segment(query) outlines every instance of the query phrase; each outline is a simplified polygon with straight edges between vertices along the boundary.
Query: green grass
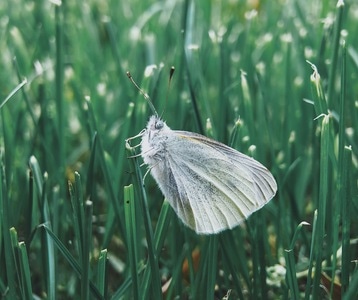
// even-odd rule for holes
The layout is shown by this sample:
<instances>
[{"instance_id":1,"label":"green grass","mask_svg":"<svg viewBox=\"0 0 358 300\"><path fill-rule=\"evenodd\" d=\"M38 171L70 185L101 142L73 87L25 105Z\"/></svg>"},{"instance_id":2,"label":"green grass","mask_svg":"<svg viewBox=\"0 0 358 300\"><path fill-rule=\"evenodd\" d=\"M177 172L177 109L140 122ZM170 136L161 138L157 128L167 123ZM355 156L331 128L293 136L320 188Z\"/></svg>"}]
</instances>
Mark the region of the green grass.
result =
<instances>
[{"instance_id":1,"label":"green grass","mask_svg":"<svg viewBox=\"0 0 358 300\"><path fill-rule=\"evenodd\" d=\"M3 2L0 7L0 292L2 299L227 299L358 299L357 239L358 235L358 104L358 33L356 22L358 7L355 1L346 1L343 7L331 1L256 1L207 1L65 1L59 6L56 1L30 1L19 0ZM156 109L171 128L203 133L256 158L270 169L278 182L278 193L271 202L238 227L215 236L199 236L182 225L150 175L145 177L145 188L142 183L145 170L136 152L125 145L125 139L136 135L143 129L152 112L143 97L127 79L127 70L151 98ZM168 91L169 70L172 64L176 70Z\"/></svg>"}]
</instances>

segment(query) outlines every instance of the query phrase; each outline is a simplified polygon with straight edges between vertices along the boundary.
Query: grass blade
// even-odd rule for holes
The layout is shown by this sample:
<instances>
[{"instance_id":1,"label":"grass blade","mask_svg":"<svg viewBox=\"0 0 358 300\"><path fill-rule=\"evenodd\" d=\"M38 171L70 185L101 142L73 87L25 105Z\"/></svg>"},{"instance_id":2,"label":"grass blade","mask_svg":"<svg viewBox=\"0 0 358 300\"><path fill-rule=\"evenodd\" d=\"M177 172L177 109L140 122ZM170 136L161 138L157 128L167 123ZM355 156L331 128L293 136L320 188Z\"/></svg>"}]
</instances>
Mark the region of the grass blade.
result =
<instances>
[{"instance_id":1,"label":"grass blade","mask_svg":"<svg viewBox=\"0 0 358 300\"><path fill-rule=\"evenodd\" d=\"M92 220L93 206L91 201L87 200L84 207L85 211L84 227L83 229L84 233L83 250L82 266L81 287L82 287L81 292L81 299L89 299L90 273L90 253L92 245L91 241L92 239Z\"/></svg>"},{"instance_id":2,"label":"grass blade","mask_svg":"<svg viewBox=\"0 0 358 300\"><path fill-rule=\"evenodd\" d=\"M342 171L340 179L340 184L339 195L341 203L342 236L342 257L341 276L342 294L344 294L353 283L350 283L350 277L351 251L350 247L351 229L351 212L352 206L351 202L354 197L353 189L354 183L352 183L351 173L352 159L352 149L349 147L345 147L344 149L342 165Z\"/></svg>"},{"instance_id":3,"label":"grass blade","mask_svg":"<svg viewBox=\"0 0 358 300\"><path fill-rule=\"evenodd\" d=\"M312 292L312 275L314 271L316 254L315 252L316 246L316 242L315 244L317 233L317 210L314 211L313 220L312 240L310 251L309 269L308 270L307 280L305 292L305 300L311 299L310 298L310 296Z\"/></svg>"},{"instance_id":4,"label":"grass blade","mask_svg":"<svg viewBox=\"0 0 358 300\"><path fill-rule=\"evenodd\" d=\"M301 222L296 229L294 236L292 239L289 249L285 250L286 268L286 278L287 284L290 290L290 295L292 299L299 299L300 297L299 289L298 284L296 273L297 273L295 265L294 250L294 246L297 240L298 236L299 233L304 225L309 225L309 224L305 222Z\"/></svg>"},{"instance_id":5,"label":"grass blade","mask_svg":"<svg viewBox=\"0 0 358 300\"><path fill-rule=\"evenodd\" d=\"M322 268L323 252L322 246L324 241L325 230L326 220L327 211L326 210L328 198L328 187L329 165L329 156L330 134L330 115L326 115L322 117L321 132L321 142L320 165L320 177L319 198L318 203L317 214L316 237L313 241L314 247L314 252L315 270L314 275L312 295L313 299L319 299L319 291L321 286L320 284Z\"/></svg>"},{"instance_id":6,"label":"grass blade","mask_svg":"<svg viewBox=\"0 0 358 300\"><path fill-rule=\"evenodd\" d=\"M164 200L159 216L154 235L154 244L158 257L163 246L164 242L169 226L170 220L174 217L174 213L168 201ZM148 268L145 268L143 277L142 282L142 286L141 290L146 291L148 291L150 287L151 281L151 268L146 267Z\"/></svg>"},{"instance_id":7,"label":"grass blade","mask_svg":"<svg viewBox=\"0 0 358 300\"><path fill-rule=\"evenodd\" d=\"M5 172L3 163L1 158L0 166L1 170L0 171L0 213L1 219L0 219L2 231L2 238L4 242L4 251L6 275L7 288L6 292L6 296L10 299L15 299L16 297L17 284L16 283L16 267L13 252L10 231L11 226L10 223L12 213L11 213L8 199L6 183L5 176L4 172Z\"/></svg>"},{"instance_id":8,"label":"grass blade","mask_svg":"<svg viewBox=\"0 0 358 300\"><path fill-rule=\"evenodd\" d=\"M101 293L104 299L107 299L107 288L108 284L107 277L108 276L107 271L108 258L107 257L108 252L107 249L103 249L100 253L98 260L97 271L97 276L96 285L100 294Z\"/></svg>"},{"instance_id":9,"label":"grass blade","mask_svg":"<svg viewBox=\"0 0 358 300\"><path fill-rule=\"evenodd\" d=\"M349 282L349 273L350 247L349 243L350 235L350 221L351 217L350 210L350 199L349 195L351 167L352 161L352 153L350 147L345 147L346 139L345 128L346 130L346 114L345 110L346 102L346 93L347 89L346 82L346 46L343 42L342 49L342 59L341 82L341 89L339 113L339 129L338 136L339 140L338 149L338 159L337 182L336 204L335 208L339 213L336 218L338 224L336 224L335 229L336 244L338 244L339 233L338 230L340 219L342 223L342 250L341 291L343 295L348 288ZM336 255L334 255L333 268L333 274L335 273L336 265ZM333 281L332 279L331 294L333 289ZM337 249L338 245L333 245L337 247L332 249Z\"/></svg>"},{"instance_id":10,"label":"grass blade","mask_svg":"<svg viewBox=\"0 0 358 300\"><path fill-rule=\"evenodd\" d=\"M19 258L19 262L21 278L22 286L22 292L24 299L32 299L33 297L32 291L31 274L26 247L24 242L19 242L18 244Z\"/></svg>"},{"instance_id":11,"label":"grass blade","mask_svg":"<svg viewBox=\"0 0 358 300\"><path fill-rule=\"evenodd\" d=\"M50 298L55 299L56 297L56 256L52 240L45 234L41 233L41 236L43 247L42 251L44 251L43 260L44 271L47 275L45 279L46 280L47 292ZM50 211L46 194L46 184L48 177L46 172L43 178L39 164L37 160L34 156L31 156L29 162L30 168L34 176L36 186L37 190L39 205L41 209L41 222L47 224L51 229L51 218Z\"/></svg>"},{"instance_id":12,"label":"grass blade","mask_svg":"<svg viewBox=\"0 0 358 300\"><path fill-rule=\"evenodd\" d=\"M0 105L0 109L17 93L26 83L27 85L27 79L24 79L21 83L16 86L11 92L3 101Z\"/></svg>"},{"instance_id":13,"label":"grass blade","mask_svg":"<svg viewBox=\"0 0 358 300\"><path fill-rule=\"evenodd\" d=\"M218 236L216 235L212 235L214 236L210 236L209 250L208 261L208 270L206 284L207 298L205 299L214 299L214 292L215 288L216 276L218 273L217 266L218 266L217 262L218 252Z\"/></svg>"},{"instance_id":14,"label":"grass blade","mask_svg":"<svg viewBox=\"0 0 358 300\"><path fill-rule=\"evenodd\" d=\"M344 1L338 1L337 4L337 12L336 20L334 26L334 32L332 44L333 45L333 49L332 53L328 80L329 80L328 85L328 103L331 108L334 104L333 101L334 97L333 93L334 89L334 84L335 84L337 68L339 48L340 46L341 33L342 29L344 13L345 8Z\"/></svg>"},{"instance_id":15,"label":"grass blade","mask_svg":"<svg viewBox=\"0 0 358 300\"><path fill-rule=\"evenodd\" d=\"M135 155L134 150L127 141L126 146L129 156L133 158L130 161L132 170L134 170L137 178L136 183L137 189L140 193L141 197L139 197L141 201L141 207L143 216L146 238L148 245L148 251L149 265L151 269L151 280L152 282L151 287L153 294L154 299L162 299L160 277L158 263L158 257L154 246L153 231L151 225L151 221L149 213L148 203L145 188L144 190L143 180L138 162ZM146 297L145 292L144 290L143 297Z\"/></svg>"},{"instance_id":16,"label":"grass blade","mask_svg":"<svg viewBox=\"0 0 358 300\"><path fill-rule=\"evenodd\" d=\"M65 103L63 95L64 85L64 18L63 6L61 2L60 2L55 4L55 32L56 54L55 81L55 90L56 96L55 98L58 117L57 121L58 141L58 148L55 148L55 151L58 151L56 157L58 157L58 172L57 174L60 185L61 194L64 194L65 190L63 180L60 179L65 173L65 112L66 114L64 105Z\"/></svg>"},{"instance_id":17,"label":"grass blade","mask_svg":"<svg viewBox=\"0 0 358 300\"><path fill-rule=\"evenodd\" d=\"M136 213L135 208L135 203L133 186L124 186L124 201L125 221L127 233L128 251L130 266L132 282L132 296L135 300L139 299L139 286L138 271L137 273L138 267L138 252L137 245L138 247L137 238Z\"/></svg>"}]
</instances>

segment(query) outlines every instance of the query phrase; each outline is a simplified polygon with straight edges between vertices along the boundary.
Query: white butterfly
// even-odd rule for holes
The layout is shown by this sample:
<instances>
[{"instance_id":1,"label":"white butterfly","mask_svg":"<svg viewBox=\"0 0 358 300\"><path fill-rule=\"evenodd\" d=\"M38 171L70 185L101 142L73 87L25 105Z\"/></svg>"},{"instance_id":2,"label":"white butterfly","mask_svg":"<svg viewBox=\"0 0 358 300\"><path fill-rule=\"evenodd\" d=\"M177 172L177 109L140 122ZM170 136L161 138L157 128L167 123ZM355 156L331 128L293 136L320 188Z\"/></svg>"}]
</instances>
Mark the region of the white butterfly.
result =
<instances>
[{"instance_id":1,"label":"white butterfly","mask_svg":"<svg viewBox=\"0 0 358 300\"><path fill-rule=\"evenodd\" d=\"M277 185L271 173L261 164L257 161L223 144L196 133L172 130L162 121L154 110L155 114L150 119L145 129L137 137L141 136L141 155L145 163L149 166L150 172L156 181L165 197L184 224L199 234L214 234L235 227L250 215L271 200L277 191Z\"/></svg>"}]
</instances>

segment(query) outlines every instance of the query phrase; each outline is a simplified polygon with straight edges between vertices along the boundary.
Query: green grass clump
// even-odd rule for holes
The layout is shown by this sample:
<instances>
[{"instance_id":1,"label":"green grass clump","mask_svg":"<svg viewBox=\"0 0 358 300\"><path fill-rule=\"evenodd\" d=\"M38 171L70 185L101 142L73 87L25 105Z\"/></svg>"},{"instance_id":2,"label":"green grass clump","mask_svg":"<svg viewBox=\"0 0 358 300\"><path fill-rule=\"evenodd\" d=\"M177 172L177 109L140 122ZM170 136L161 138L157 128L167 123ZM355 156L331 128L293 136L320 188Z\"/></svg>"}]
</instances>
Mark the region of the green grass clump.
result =
<instances>
[{"instance_id":1,"label":"green grass clump","mask_svg":"<svg viewBox=\"0 0 358 300\"><path fill-rule=\"evenodd\" d=\"M358 299L357 243L358 187L358 84L358 35L356 21L358 7L355 1L312 1L184 1L17 1L4 1L0 7L0 292L2 299L187 299ZM199 236L182 225L150 175L145 177L145 188L142 184L145 172L138 151L126 146L125 140L138 134L144 127L151 113L149 106L125 75L128 70L143 90L150 95L157 110L171 128L196 132L212 137L256 158L271 170L278 183L278 193L271 202L238 227L215 236ZM173 65L177 69L168 90L169 69Z\"/></svg>"}]
</instances>

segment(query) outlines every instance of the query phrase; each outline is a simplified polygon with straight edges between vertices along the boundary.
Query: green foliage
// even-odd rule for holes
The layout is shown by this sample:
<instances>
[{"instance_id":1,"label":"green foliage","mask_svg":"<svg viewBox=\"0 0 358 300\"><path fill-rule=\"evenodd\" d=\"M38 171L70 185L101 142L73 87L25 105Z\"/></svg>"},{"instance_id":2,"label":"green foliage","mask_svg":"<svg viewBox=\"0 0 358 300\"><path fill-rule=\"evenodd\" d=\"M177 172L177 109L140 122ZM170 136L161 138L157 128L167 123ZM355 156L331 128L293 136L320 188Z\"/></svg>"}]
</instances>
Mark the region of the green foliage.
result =
<instances>
[{"instance_id":1,"label":"green foliage","mask_svg":"<svg viewBox=\"0 0 358 300\"><path fill-rule=\"evenodd\" d=\"M358 35L356 21L358 6L354 1L279 1L138 1L31 1L17 0L0 4L0 291L2 299L158 299L162 298L219 299L304 299L358 298L357 244L358 184L358 84ZM239 227L215 236L199 236L182 225L150 176L146 176L137 151L125 145L126 138L133 137L143 129L151 113L149 105L126 77L127 70L151 98L155 107L171 128L203 133L254 157L269 168L278 182L278 192L273 200ZM168 89L169 69L173 65L177 69Z\"/></svg>"}]
</instances>

